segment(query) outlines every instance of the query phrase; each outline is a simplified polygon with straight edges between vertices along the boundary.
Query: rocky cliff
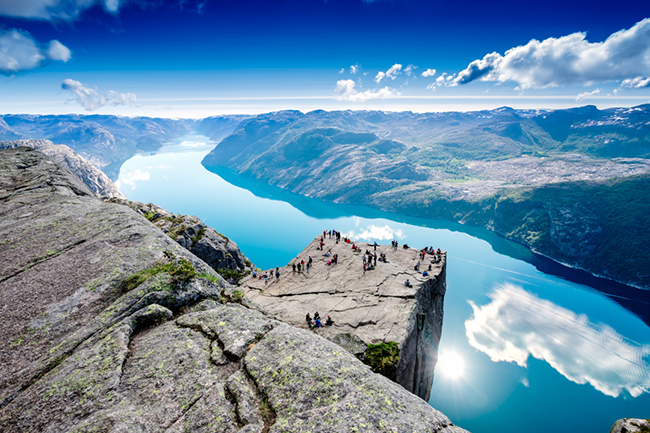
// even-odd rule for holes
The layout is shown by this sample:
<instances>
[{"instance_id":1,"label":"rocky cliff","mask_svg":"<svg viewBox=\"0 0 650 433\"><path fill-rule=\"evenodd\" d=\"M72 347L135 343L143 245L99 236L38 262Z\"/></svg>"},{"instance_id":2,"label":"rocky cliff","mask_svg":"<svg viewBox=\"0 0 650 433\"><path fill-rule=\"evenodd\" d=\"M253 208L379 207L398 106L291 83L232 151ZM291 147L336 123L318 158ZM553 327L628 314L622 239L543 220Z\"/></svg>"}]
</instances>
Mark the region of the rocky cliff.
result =
<instances>
[{"instance_id":1,"label":"rocky cliff","mask_svg":"<svg viewBox=\"0 0 650 433\"><path fill-rule=\"evenodd\" d=\"M389 432L462 432L449 419L398 385L373 372L350 354L319 336L278 321L250 302L204 263L127 206L102 202L83 182L35 150L21 148L0 151L0 308L3 324L0 330L0 430L16 432L292 432L309 431L336 432L366 431Z\"/></svg>"},{"instance_id":2,"label":"rocky cliff","mask_svg":"<svg viewBox=\"0 0 650 433\"><path fill-rule=\"evenodd\" d=\"M236 283L245 275L250 273L251 263L241 252L237 244L226 236L207 226L196 216L173 214L152 203L145 204L122 199L109 199L109 203L117 203L128 206L142 215L169 236L213 268L232 283Z\"/></svg>"},{"instance_id":3,"label":"rocky cliff","mask_svg":"<svg viewBox=\"0 0 650 433\"><path fill-rule=\"evenodd\" d=\"M115 184L100 170L94 166L67 146L63 145L54 145L50 140L16 140L0 142L0 149L13 148L23 146L34 148L45 154L57 164L68 169L78 177L95 193L102 197L111 198L124 199L124 197Z\"/></svg>"},{"instance_id":4,"label":"rocky cliff","mask_svg":"<svg viewBox=\"0 0 650 433\"><path fill-rule=\"evenodd\" d=\"M248 297L284 321L298 327L308 328L304 315L318 312L324 321L328 315L334 319L334 325L315 329L316 333L336 342L371 365L375 369L425 400L429 398L442 328L444 295L446 291L446 254L442 252L439 261L432 261L432 256L428 254L421 264L421 272L413 269L420 260L419 252L411 248L395 248L379 244L376 249L366 244L337 242L335 238L325 237L322 251L319 236L293 261L280 269L280 279L273 277L274 269L259 273L257 278L252 276L243 281L241 288ZM387 261L372 262L374 269L364 272L362 259L367 249L379 257L385 253ZM309 261L310 256L313 261L309 271L294 271L292 264ZM270 282L261 277L265 272L271 275ZM430 264L429 276L422 276L422 270L427 270ZM391 341L396 343L396 353L390 348ZM337 263L330 262L335 253L338 258ZM411 282L410 288L404 284L407 279ZM353 244L361 249L352 250Z\"/></svg>"}]
</instances>

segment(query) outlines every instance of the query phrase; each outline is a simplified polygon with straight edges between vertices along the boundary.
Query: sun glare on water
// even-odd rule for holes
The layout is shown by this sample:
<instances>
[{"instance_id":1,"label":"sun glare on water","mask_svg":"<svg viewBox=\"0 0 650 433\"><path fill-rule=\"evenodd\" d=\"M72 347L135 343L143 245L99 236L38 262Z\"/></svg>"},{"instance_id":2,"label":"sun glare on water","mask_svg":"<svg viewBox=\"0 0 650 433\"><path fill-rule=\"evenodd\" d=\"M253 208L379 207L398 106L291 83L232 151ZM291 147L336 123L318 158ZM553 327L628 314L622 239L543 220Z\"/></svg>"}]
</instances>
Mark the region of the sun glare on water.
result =
<instances>
[{"instance_id":1,"label":"sun glare on water","mask_svg":"<svg viewBox=\"0 0 650 433\"><path fill-rule=\"evenodd\" d=\"M456 352L450 352L446 353L440 353L436 368L436 372L442 376L452 380L455 380L463 377L465 368L464 360Z\"/></svg>"}]
</instances>

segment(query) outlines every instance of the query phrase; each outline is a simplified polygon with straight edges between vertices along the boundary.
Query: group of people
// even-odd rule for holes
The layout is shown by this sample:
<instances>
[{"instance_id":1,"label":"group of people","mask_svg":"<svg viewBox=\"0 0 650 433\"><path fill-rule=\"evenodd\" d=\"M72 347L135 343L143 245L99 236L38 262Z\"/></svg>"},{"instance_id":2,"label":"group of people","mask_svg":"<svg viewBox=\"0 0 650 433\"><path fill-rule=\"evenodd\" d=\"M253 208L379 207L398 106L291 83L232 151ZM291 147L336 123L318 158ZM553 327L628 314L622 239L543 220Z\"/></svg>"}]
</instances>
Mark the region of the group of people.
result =
<instances>
[{"instance_id":1,"label":"group of people","mask_svg":"<svg viewBox=\"0 0 650 433\"><path fill-rule=\"evenodd\" d=\"M310 329L319 328L323 326L320 316L318 312L315 312L313 320L312 319L309 313L306 314L306 322ZM335 323L334 322L328 314L326 321L325 322L325 326L331 326Z\"/></svg>"},{"instance_id":2,"label":"group of people","mask_svg":"<svg viewBox=\"0 0 650 433\"><path fill-rule=\"evenodd\" d=\"M280 271L278 266L276 266L275 270L266 271L262 274L261 272L258 276L257 268L253 266L252 265L253 273L253 278L257 278L261 280L263 277L265 281L265 285L268 285L269 279L273 279L274 275L275 275L276 280L280 280Z\"/></svg>"},{"instance_id":3,"label":"group of people","mask_svg":"<svg viewBox=\"0 0 650 433\"><path fill-rule=\"evenodd\" d=\"M301 261L297 263L295 262L292 263L292 267L294 274L297 270L297 272L302 272L303 269L305 269L306 273L309 273L313 263L313 260L311 256L308 256L308 259L306 263L305 260L301 260Z\"/></svg>"}]
</instances>

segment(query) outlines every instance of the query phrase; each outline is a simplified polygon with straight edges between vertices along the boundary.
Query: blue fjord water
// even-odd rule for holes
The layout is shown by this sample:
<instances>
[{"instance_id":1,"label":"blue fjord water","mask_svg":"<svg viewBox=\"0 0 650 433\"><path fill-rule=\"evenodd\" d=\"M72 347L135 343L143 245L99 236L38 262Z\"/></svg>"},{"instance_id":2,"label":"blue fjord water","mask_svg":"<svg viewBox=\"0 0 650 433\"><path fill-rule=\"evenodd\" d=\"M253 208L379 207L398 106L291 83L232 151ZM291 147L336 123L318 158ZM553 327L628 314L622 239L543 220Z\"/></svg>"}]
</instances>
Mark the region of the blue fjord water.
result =
<instances>
[{"instance_id":1,"label":"blue fjord water","mask_svg":"<svg viewBox=\"0 0 650 433\"><path fill-rule=\"evenodd\" d=\"M317 235L326 229L338 229L354 239L387 243L394 239L414 247L434 246L448 251L447 286L443 329L430 404L448 415L453 422L475 433L502 432L607 432L615 420L624 417L650 417L650 328L640 317L650 304L626 301L625 287L616 298L577 281L594 282L582 273L556 267L516 244L507 241L487 231L448 222L407 217L361 207L335 205L287 193L277 188L257 185L227 170L211 173L201 166L200 161L215 145L202 136L188 136L184 141L166 146L156 153L136 156L127 161L120 170L119 183L124 194L131 200L155 203L172 212L195 215L232 239L257 266L264 269L288 263ZM614 283L598 281L591 284L607 291Z\"/></svg>"}]
</instances>

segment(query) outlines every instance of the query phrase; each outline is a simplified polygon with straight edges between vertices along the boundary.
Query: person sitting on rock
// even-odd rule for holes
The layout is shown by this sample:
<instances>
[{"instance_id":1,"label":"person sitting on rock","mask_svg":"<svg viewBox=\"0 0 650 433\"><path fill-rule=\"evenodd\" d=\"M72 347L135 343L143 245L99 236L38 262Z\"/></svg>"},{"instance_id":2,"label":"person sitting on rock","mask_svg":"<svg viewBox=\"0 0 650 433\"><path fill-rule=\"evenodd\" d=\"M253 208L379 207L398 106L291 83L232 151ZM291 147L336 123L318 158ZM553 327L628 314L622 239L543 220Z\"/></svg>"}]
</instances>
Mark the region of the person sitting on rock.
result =
<instances>
[{"instance_id":1,"label":"person sitting on rock","mask_svg":"<svg viewBox=\"0 0 650 433\"><path fill-rule=\"evenodd\" d=\"M315 320L320 320L320 316L318 312L315 312L314 317Z\"/></svg>"},{"instance_id":2,"label":"person sitting on rock","mask_svg":"<svg viewBox=\"0 0 650 433\"><path fill-rule=\"evenodd\" d=\"M423 271L422 276L425 277L429 275L427 271Z\"/></svg>"},{"instance_id":3,"label":"person sitting on rock","mask_svg":"<svg viewBox=\"0 0 650 433\"><path fill-rule=\"evenodd\" d=\"M430 264L429 263L428 271L431 271L432 269L432 265Z\"/></svg>"},{"instance_id":4,"label":"person sitting on rock","mask_svg":"<svg viewBox=\"0 0 650 433\"><path fill-rule=\"evenodd\" d=\"M326 326L331 326L335 323L334 322L328 314L327 319L325 323Z\"/></svg>"},{"instance_id":5,"label":"person sitting on rock","mask_svg":"<svg viewBox=\"0 0 650 433\"><path fill-rule=\"evenodd\" d=\"M306 321L308 325L310 324L312 320L310 315L308 312L306 315Z\"/></svg>"},{"instance_id":6,"label":"person sitting on rock","mask_svg":"<svg viewBox=\"0 0 650 433\"><path fill-rule=\"evenodd\" d=\"M405 286L409 287L413 287L412 286L409 279L408 278L405 282Z\"/></svg>"},{"instance_id":7,"label":"person sitting on rock","mask_svg":"<svg viewBox=\"0 0 650 433\"><path fill-rule=\"evenodd\" d=\"M319 318L318 318L316 319L315 320L315 325L313 325L317 328L323 327L322 326L321 322Z\"/></svg>"}]
</instances>

